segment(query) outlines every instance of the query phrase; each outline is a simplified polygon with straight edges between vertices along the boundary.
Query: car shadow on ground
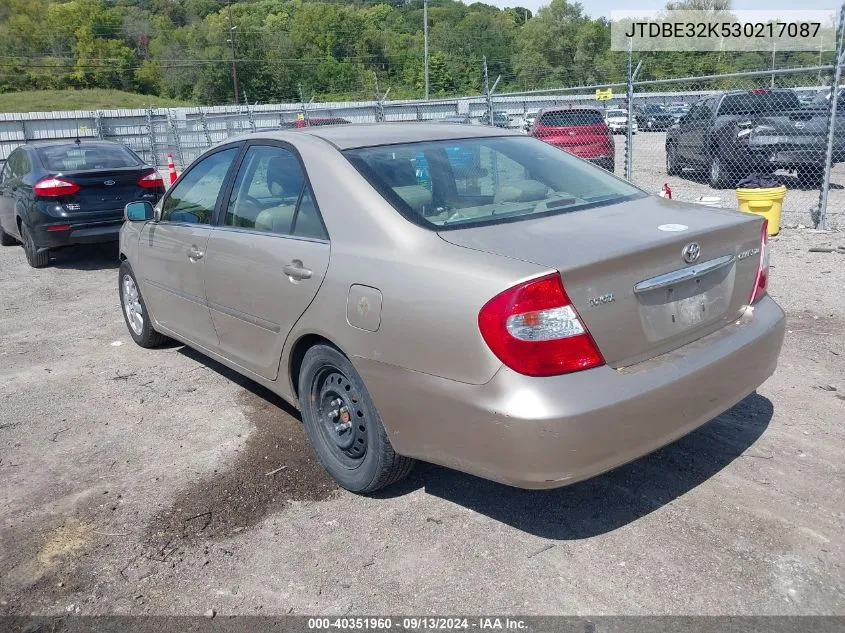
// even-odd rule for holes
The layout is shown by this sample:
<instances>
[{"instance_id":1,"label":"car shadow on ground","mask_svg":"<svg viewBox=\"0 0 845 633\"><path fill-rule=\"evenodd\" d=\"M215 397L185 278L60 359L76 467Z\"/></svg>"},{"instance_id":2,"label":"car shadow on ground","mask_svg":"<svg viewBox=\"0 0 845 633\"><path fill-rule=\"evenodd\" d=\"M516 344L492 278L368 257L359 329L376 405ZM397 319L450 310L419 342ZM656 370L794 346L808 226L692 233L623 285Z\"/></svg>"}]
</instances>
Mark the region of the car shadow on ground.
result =
<instances>
[{"instance_id":1,"label":"car shadow on ground","mask_svg":"<svg viewBox=\"0 0 845 633\"><path fill-rule=\"evenodd\" d=\"M51 253L51 266L55 268L90 271L116 269L120 266L118 242L113 242L99 244L81 245L59 249Z\"/></svg>"},{"instance_id":2,"label":"car shadow on ground","mask_svg":"<svg viewBox=\"0 0 845 633\"><path fill-rule=\"evenodd\" d=\"M419 490L474 511L536 536L558 540L574 540L592 537L615 530L641 518L669 503L705 482L747 451L768 427L774 412L771 400L753 393L731 409L683 438L653 453L607 473L566 487L550 490L523 490L496 483L450 469L419 462L408 478L371 496L377 499L387 500ZM182 347L179 352L236 383L258 399L279 408L282 414L272 424L288 424L286 418L293 418L302 435L298 450L312 451L304 439L299 412L280 397L240 374L188 347ZM322 480L323 472L315 457L311 477ZM233 464L234 469L264 468L262 464ZM262 510L272 513L273 507L268 503ZM278 489L272 496L284 496L284 491Z\"/></svg>"},{"instance_id":3,"label":"car shadow on ground","mask_svg":"<svg viewBox=\"0 0 845 633\"><path fill-rule=\"evenodd\" d=\"M765 431L773 415L773 406L769 400L755 393L722 415L685 437L653 453L607 473L563 488L536 491L516 489L444 468L420 463L406 480L377 495L386 498L403 495L420 488L429 493L536 536L558 540L574 540L592 537L618 529L662 507L703 483L743 454Z\"/></svg>"}]
</instances>

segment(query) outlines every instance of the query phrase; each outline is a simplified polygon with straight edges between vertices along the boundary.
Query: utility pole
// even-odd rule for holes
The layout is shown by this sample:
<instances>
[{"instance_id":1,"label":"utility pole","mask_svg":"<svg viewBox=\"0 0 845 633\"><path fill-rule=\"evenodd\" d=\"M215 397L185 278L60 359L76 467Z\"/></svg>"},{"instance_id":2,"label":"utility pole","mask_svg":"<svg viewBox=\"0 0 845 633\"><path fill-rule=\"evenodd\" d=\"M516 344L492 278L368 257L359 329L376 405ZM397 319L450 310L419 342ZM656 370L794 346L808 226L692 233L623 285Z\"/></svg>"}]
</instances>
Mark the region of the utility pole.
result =
<instances>
[{"instance_id":1,"label":"utility pole","mask_svg":"<svg viewBox=\"0 0 845 633\"><path fill-rule=\"evenodd\" d=\"M425 91L425 99L429 100L429 53L428 20L428 0L424 0L424 59Z\"/></svg>"},{"instance_id":2,"label":"utility pole","mask_svg":"<svg viewBox=\"0 0 845 633\"><path fill-rule=\"evenodd\" d=\"M231 5L230 1L227 1L227 18L229 33L229 38L227 41L230 45L231 49L232 63L232 73L235 104L239 104L239 93L237 76L235 50L235 31L237 27L232 25L231 10Z\"/></svg>"},{"instance_id":3,"label":"utility pole","mask_svg":"<svg viewBox=\"0 0 845 633\"><path fill-rule=\"evenodd\" d=\"M777 43L773 43L772 54L772 63L771 67L774 72L775 68L776 44ZM770 87L773 89L775 86L775 76L773 71L771 76L771 80Z\"/></svg>"}]
</instances>

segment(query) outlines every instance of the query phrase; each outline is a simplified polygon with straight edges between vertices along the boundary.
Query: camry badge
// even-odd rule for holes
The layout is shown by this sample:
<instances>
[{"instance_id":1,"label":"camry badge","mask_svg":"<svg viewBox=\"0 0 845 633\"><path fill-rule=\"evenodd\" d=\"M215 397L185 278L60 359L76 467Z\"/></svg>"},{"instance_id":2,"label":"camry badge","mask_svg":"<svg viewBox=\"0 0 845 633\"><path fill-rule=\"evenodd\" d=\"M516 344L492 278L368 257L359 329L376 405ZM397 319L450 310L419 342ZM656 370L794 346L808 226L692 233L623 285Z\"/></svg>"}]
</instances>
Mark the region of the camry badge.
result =
<instances>
[{"instance_id":1,"label":"camry badge","mask_svg":"<svg viewBox=\"0 0 845 633\"><path fill-rule=\"evenodd\" d=\"M116 184L117 183L113 180L107 180L102 183L106 186L112 186Z\"/></svg>"},{"instance_id":2,"label":"camry badge","mask_svg":"<svg viewBox=\"0 0 845 633\"><path fill-rule=\"evenodd\" d=\"M685 246L682 250L682 255L685 262L689 264L693 263L699 258L700 254L700 245L696 242L691 242Z\"/></svg>"}]
</instances>

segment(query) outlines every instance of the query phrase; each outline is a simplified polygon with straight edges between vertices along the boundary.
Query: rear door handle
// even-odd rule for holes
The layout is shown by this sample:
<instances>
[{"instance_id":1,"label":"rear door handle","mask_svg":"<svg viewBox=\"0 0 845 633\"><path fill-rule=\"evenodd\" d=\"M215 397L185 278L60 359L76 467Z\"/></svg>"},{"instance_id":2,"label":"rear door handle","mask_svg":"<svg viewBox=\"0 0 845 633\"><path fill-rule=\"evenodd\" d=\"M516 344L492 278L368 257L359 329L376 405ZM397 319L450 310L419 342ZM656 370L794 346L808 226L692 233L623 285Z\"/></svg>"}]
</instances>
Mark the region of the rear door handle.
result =
<instances>
[{"instance_id":1,"label":"rear door handle","mask_svg":"<svg viewBox=\"0 0 845 633\"><path fill-rule=\"evenodd\" d=\"M196 261L200 259L204 256L204 252L200 250L195 246L192 246L188 253L188 258L192 261Z\"/></svg>"},{"instance_id":2,"label":"rear door handle","mask_svg":"<svg viewBox=\"0 0 845 633\"><path fill-rule=\"evenodd\" d=\"M283 272L293 281L297 281L305 279L310 279L312 276L312 270L305 268L301 260L295 259L283 267Z\"/></svg>"}]
</instances>

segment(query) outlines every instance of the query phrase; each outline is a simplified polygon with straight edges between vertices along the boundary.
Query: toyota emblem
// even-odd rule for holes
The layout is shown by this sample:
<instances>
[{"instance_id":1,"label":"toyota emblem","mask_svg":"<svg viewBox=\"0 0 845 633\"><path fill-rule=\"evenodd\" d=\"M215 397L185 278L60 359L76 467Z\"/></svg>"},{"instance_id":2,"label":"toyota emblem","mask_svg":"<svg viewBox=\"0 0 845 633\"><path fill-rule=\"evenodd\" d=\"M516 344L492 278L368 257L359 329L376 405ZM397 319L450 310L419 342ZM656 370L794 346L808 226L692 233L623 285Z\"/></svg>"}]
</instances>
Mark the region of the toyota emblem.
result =
<instances>
[{"instance_id":1,"label":"toyota emblem","mask_svg":"<svg viewBox=\"0 0 845 633\"><path fill-rule=\"evenodd\" d=\"M699 258L700 254L700 245L696 242L691 242L684 247L682 251L682 255L685 262L690 264L695 262Z\"/></svg>"}]
</instances>

